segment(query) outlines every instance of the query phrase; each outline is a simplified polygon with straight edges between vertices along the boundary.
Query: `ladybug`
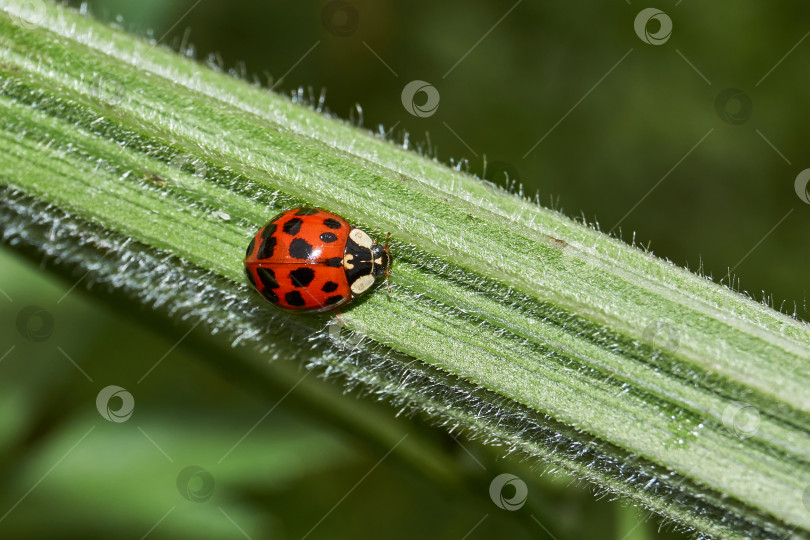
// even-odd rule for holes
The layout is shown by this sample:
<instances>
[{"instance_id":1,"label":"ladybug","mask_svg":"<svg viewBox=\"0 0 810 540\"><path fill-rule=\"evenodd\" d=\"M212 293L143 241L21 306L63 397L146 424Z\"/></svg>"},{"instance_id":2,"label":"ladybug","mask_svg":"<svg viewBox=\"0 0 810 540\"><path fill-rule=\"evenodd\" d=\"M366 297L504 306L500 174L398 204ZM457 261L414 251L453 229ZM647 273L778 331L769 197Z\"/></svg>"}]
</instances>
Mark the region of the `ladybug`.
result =
<instances>
[{"instance_id":1,"label":"ladybug","mask_svg":"<svg viewBox=\"0 0 810 540\"><path fill-rule=\"evenodd\" d=\"M363 230L351 226L344 218L321 209L302 207L285 211L275 217L257 232L250 242L244 263L248 280L266 299L283 309L319 313L336 309L349 303L356 296L368 291L379 276L389 276L390 259L387 238L384 246L377 245Z\"/></svg>"}]
</instances>

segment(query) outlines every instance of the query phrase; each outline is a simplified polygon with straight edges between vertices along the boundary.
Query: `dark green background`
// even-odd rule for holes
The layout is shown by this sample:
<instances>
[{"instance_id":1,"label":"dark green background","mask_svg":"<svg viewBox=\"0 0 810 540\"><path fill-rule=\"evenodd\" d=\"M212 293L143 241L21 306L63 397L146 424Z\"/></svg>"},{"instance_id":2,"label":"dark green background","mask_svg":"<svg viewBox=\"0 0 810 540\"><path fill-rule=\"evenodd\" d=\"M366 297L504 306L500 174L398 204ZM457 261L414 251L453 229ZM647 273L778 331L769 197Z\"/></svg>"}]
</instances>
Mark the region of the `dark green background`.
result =
<instances>
[{"instance_id":1,"label":"dark green background","mask_svg":"<svg viewBox=\"0 0 810 540\"><path fill-rule=\"evenodd\" d=\"M673 2L654 4L673 19L673 36L661 46L646 44L634 33L633 20L647 4L617 0L609 2L522 2L470 51L515 2L354 1L324 20L326 2L262 2L98 0L89 3L93 14L144 36L149 29L169 47L192 44L199 60L214 55L220 65L288 94L303 86L317 96L325 87L327 108L338 117L359 121L358 103L365 128L395 127L391 139L425 149L442 162L463 160L469 171L482 176L486 157L489 180L505 186L504 170L544 203L610 231L658 182L662 181L613 231L665 257L720 280L734 266L739 288L807 321L810 209L793 191L796 174L810 166L807 87L810 47L805 2ZM365 477L390 448L347 426L329 423L307 397L290 394L226 460L216 461L288 391L283 382L271 393L246 384L200 343L197 332L173 350L184 329L154 326L84 296L84 283L61 300L74 281L52 278L3 249L0 253L0 324L7 329L0 338L0 478L0 537L141 537L159 522L148 538L240 538L240 528L252 538L300 538L318 523L309 538L551 538L614 538L618 540L677 537L676 533L658 533L655 520L638 525L636 510L593 498L588 490L548 475L538 482L528 464L494 458L499 452L460 438L461 444L417 418L392 421L393 409L346 396L346 408L405 433L418 433L454 465L441 481L415 469L395 451ZM95 394L110 383L126 387L136 397L135 415L123 424L105 422L94 409ZM527 505L513 513L497 508L487 494L488 481L505 471L528 481ZM442 96L436 113L424 119L410 115L400 102L403 86L416 78L433 84ZM209 499L196 503L183 498L175 484L186 466L202 466L216 483ZM26 339L17 329L18 314L28 305L41 305L54 322L40 343ZM135 382L160 358L165 359L141 384ZM734 100L717 99L730 87L739 90Z\"/></svg>"}]
</instances>

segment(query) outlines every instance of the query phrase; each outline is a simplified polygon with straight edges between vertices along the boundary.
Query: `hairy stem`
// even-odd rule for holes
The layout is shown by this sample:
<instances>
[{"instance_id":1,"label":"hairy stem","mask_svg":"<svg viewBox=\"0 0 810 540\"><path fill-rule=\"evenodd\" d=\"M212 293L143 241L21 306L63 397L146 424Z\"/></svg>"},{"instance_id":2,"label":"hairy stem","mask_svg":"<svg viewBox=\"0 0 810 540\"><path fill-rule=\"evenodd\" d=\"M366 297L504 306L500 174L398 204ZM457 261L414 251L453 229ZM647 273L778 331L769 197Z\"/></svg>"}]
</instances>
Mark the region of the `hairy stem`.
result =
<instances>
[{"instance_id":1,"label":"hairy stem","mask_svg":"<svg viewBox=\"0 0 810 540\"><path fill-rule=\"evenodd\" d=\"M194 317L229 341L251 341L270 358L297 358L467 433L541 459L611 492L627 496L692 530L729 537L809 536L810 466L810 327L570 219L347 124L60 7L48 5L37 21L26 20L18 2L0 0L0 136L3 236L9 244L27 245L93 273L95 278L180 317ZM394 260L391 294L378 290L343 314L344 330L327 319L274 314L245 286L241 259L251 234L278 210L302 203L324 207L371 231L391 231Z\"/></svg>"}]
</instances>

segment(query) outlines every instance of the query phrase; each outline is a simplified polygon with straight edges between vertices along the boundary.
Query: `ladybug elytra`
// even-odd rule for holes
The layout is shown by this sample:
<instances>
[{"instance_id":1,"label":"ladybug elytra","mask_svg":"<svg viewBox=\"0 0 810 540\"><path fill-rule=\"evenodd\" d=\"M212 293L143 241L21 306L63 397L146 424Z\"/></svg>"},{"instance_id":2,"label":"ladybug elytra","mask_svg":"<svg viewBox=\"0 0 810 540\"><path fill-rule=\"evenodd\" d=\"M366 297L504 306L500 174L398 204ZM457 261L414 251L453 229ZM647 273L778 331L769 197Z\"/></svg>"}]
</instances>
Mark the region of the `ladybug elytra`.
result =
<instances>
[{"instance_id":1,"label":"ladybug elytra","mask_svg":"<svg viewBox=\"0 0 810 540\"><path fill-rule=\"evenodd\" d=\"M248 280L267 300L284 309L319 313L329 311L345 305L371 288L377 277L389 274L390 259L387 242L382 246L373 241L364 231L353 227L342 217L317 208L296 208L280 213L258 231L249 244L244 263Z\"/></svg>"}]
</instances>

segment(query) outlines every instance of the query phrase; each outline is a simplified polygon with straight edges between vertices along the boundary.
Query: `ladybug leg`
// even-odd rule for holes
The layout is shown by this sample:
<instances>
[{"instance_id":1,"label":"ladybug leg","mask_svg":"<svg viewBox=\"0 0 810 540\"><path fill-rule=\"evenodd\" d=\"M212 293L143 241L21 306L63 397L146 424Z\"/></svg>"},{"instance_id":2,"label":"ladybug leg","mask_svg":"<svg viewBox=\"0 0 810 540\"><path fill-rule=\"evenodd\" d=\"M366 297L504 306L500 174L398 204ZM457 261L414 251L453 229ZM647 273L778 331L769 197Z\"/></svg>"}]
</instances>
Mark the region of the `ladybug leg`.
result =
<instances>
[{"instance_id":1,"label":"ladybug leg","mask_svg":"<svg viewBox=\"0 0 810 540\"><path fill-rule=\"evenodd\" d=\"M388 257L389 264L387 265L385 273L385 283L387 291L390 295L391 289L389 282L390 270L390 258L389 245L389 241L391 234L389 231L386 236L386 239L384 247L385 252Z\"/></svg>"},{"instance_id":2,"label":"ladybug leg","mask_svg":"<svg viewBox=\"0 0 810 540\"><path fill-rule=\"evenodd\" d=\"M339 325L341 326L345 326L345 322L343 320L339 311L336 311L335 314L336 319Z\"/></svg>"}]
</instances>

